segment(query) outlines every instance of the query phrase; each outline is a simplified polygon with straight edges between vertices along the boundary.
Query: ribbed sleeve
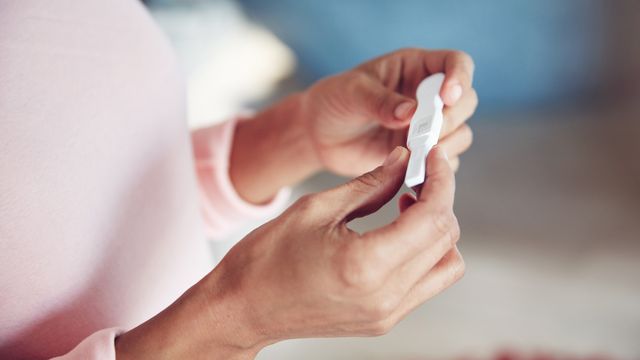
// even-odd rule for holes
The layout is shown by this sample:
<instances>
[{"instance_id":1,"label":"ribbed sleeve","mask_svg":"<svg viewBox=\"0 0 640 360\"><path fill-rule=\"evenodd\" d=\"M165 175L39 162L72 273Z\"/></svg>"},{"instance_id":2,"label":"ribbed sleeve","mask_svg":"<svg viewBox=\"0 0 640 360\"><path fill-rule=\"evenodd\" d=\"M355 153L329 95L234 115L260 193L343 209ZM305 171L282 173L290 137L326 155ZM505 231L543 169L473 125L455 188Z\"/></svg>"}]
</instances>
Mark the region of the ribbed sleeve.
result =
<instances>
[{"instance_id":1,"label":"ribbed sleeve","mask_svg":"<svg viewBox=\"0 0 640 360\"><path fill-rule=\"evenodd\" d=\"M233 137L236 123L241 120L236 119L219 124L196 130L192 134L195 162L201 196L200 204L208 236L215 239L226 235L244 222L265 217L281 209L285 204L290 194L290 189L286 188L279 191L269 203L260 205L251 204L242 199L237 193L234 188L229 175L229 161Z\"/></svg>"}]
</instances>

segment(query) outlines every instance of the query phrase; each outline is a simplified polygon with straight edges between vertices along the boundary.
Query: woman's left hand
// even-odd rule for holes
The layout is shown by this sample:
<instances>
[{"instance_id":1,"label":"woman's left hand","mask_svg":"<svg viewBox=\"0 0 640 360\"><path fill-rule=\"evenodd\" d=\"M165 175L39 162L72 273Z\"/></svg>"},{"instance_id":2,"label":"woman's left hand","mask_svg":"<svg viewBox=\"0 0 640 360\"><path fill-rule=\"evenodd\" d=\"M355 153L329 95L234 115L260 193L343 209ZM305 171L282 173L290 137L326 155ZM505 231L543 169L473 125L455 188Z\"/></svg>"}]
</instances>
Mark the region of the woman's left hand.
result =
<instances>
[{"instance_id":1,"label":"woman's left hand","mask_svg":"<svg viewBox=\"0 0 640 360\"><path fill-rule=\"evenodd\" d=\"M303 93L300 119L306 127L305 132L313 146L318 159L324 168L339 174L349 176L359 175L379 165L393 148L399 145L405 145L408 126L416 107L415 92L419 82L431 74L445 72L445 79L440 94L445 104L443 129L440 138L440 144L451 160L452 167L457 170L460 154L469 148L472 141L472 131L466 123L477 107L478 99L472 84L474 65L471 57L464 52L445 50L402 49L367 62L349 71L323 79Z\"/></svg>"},{"instance_id":2,"label":"woman's left hand","mask_svg":"<svg viewBox=\"0 0 640 360\"><path fill-rule=\"evenodd\" d=\"M466 122L475 111L478 101L472 82L474 66L470 56L460 51L442 50L404 49L374 59L346 72L320 80L304 92L294 94L257 114L251 121L240 122L236 128L230 162L230 177L240 196L253 203L261 203L270 200L278 189L295 184L322 169L346 176L357 176L377 167L396 146L404 146L411 117L416 108L415 93L418 84L429 75L440 72L446 73L440 94L444 102L444 122L439 144L448 156L453 170L459 167L459 157L472 143L472 132Z\"/></svg>"}]
</instances>

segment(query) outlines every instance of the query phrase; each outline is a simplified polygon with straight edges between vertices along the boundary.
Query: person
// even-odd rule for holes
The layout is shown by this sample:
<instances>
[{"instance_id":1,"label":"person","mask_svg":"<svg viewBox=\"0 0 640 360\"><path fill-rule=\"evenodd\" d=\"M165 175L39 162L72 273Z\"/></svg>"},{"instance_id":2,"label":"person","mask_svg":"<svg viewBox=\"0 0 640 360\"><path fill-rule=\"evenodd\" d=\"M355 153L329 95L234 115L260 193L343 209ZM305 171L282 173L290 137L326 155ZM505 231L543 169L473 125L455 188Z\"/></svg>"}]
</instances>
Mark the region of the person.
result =
<instances>
[{"instance_id":1,"label":"person","mask_svg":"<svg viewBox=\"0 0 640 360\"><path fill-rule=\"evenodd\" d=\"M0 358L122 359L167 358L252 358L265 346L288 338L381 335L416 307L458 280L465 268L456 244L460 231L453 211L454 175L461 154L471 145L472 133L466 122L477 106L477 97L472 85L474 67L471 58L461 51L402 49L367 62L351 70L323 79L304 91L293 94L253 116L194 131L189 138L186 125L183 83L171 48L140 2L131 0L38 1L0 1ZM440 143L428 156L427 181L417 195L404 194L400 200L400 214L391 224L360 234L348 229L347 222L374 212L393 197L401 185L409 153L403 146L409 120L416 106L413 94L419 81L435 71L447 74L441 92L445 105L445 121ZM215 237L226 233L244 221L272 213L283 207L289 188L322 169L356 178L341 186L302 197L280 215L244 237L213 270L203 231Z\"/></svg>"}]
</instances>

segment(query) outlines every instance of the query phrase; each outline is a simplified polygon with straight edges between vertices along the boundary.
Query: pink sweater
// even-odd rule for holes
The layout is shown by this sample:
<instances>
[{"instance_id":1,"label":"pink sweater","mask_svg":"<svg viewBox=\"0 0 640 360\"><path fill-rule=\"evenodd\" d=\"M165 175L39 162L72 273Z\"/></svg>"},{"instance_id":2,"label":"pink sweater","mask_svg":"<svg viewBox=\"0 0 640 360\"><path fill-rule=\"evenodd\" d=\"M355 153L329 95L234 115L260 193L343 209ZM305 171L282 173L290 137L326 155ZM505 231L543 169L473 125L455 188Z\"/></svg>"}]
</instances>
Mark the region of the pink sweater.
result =
<instances>
[{"instance_id":1,"label":"pink sweater","mask_svg":"<svg viewBox=\"0 0 640 360\"><path fill-rule=\"evenodd\" d=\"M236 195L228 177L228 156L234 128L234 121L195 132L190 140L185 118L184 88L171 47L137 0L0 0L0 358L44 358L62 355L63 359L114 359L114 337L159 312L213 267L203 230L214 236L230 231L240 220L264 216L280 206L287 195L283 190L270 205L256 206L245 203Z\"/></svg>"}]
</instances>

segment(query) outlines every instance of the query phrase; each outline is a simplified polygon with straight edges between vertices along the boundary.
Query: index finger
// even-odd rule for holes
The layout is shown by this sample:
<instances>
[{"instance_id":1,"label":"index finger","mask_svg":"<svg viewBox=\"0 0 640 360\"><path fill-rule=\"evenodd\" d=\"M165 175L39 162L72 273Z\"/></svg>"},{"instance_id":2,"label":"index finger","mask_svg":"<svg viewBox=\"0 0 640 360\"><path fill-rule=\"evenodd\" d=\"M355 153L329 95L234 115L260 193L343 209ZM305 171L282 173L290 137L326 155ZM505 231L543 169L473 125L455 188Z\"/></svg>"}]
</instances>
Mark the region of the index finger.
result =
<instances>
[{"instance_id":1,"label":"index finger","mask_svg":"<svg viewBox=\"0 0 640 360\"><path fill-rule=\"evenodd\" d=\"M436 146L430 153L427 159L427 180L415 204L402 212L396 220L387 226L369 232L364 235L373 251L385 255L386 260L393 266L402 263L428 248L440 245L442 241L448 241L453 244L457 239L458 227L457 221L453 213L453 207L455 188L454 174L442 150Z\"/></svg>"}]
</instances>

